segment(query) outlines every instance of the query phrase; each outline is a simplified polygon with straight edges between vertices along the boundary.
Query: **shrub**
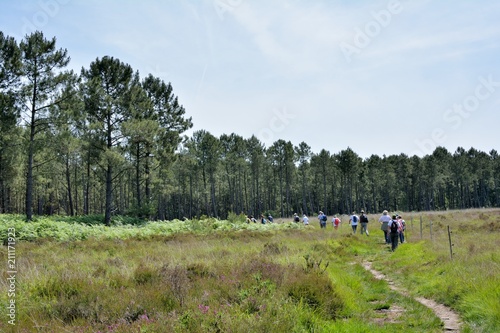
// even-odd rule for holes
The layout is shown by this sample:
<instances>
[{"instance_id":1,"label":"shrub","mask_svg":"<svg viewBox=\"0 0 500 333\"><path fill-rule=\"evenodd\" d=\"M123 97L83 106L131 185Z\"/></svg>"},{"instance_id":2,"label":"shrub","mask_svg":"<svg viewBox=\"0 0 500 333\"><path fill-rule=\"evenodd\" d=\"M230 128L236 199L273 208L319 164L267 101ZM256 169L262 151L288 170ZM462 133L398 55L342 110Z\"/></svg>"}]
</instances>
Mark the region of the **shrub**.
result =
<instances>
[{"instance_id":1,"label":"shrub","mask_svg":"<svg viewBox=\"0 0 500 333\"><path fill-rule=\"evenodd\" d=\"M286 245L280 244L273 242L268 242L264 244L264 248L261 253L263 255L277 255L287 251L288 249Z\"/></svg>"},{"instance_id":2,"label":"shrub","mask_svg":"<svg viewBox=\"0 0 500 333\"><path fill-rule=\"evenodd\" d=\"M295 303L302 303L306 305L316 313L325 319L336 319L338 315L343 309L344 305L342 300L335 290L330 279L326 274L306 273L301 269L295 269L292 276L289 273L289 280L286 282L287 294Z\"/></svg>"},{"instance_id":3,"label":"shrub","mask_svg":"<svg viewBox=\"0 0 500 333\"><path fill-rule=\"evenodd\" d=\"M244 213L240 213L238 216L237 214L233 212L229 212L228 215L227 220L231 223L245 223L247 218L245 214Z\"/></svg>"},{"instance_id":4,"label":"shrub","mask_svg":"<svg viewBox=\"0 0 500 333\"><path fill-rule=\"evenodd\" d=\"M157 274L157 273L153 268L140 264L136 269L134 273L133 278L134 282L139 285L145 285L143 284L153 283Z\"/></svg>"},{"instance_id":5,"label":"shrub","mask_svg":"<svg viewBox=\"0 0 500 333\"><path fill-rule=\"evenodd\" d=\"M187 266L187 276L191 279L197 278L201 278L214 277L215 275L206 264L202 263L195 263Z\"/></svg>"},{"instance_id":6,"label":"shrub","mask_svg":"<svg viewBox=\"0 0 500 333\"><path fill-rule=\"evenodd\" d=\"M256 257L245 261L241 264L240 269L240 276L254 276L258 274L262 280L268 280L279 286L283 283L283 281L287 268L282 265L273 262L269 260L264 257Z\"/></svg>"},{"instance_id":7,"label":"shrub","mask_svg":"<svg viewBox=\"0 0 500 333\"><path fill-rule=\"evenodd\" d=\"M167 283L173 295L178 302L181 307L184 305L186 296L188 291L189 285L188 271L183 266L177 265L174 267L169 267L167 264L162 267L160 271L160 275L163 281Z\"/></svg>"}]
</instances>

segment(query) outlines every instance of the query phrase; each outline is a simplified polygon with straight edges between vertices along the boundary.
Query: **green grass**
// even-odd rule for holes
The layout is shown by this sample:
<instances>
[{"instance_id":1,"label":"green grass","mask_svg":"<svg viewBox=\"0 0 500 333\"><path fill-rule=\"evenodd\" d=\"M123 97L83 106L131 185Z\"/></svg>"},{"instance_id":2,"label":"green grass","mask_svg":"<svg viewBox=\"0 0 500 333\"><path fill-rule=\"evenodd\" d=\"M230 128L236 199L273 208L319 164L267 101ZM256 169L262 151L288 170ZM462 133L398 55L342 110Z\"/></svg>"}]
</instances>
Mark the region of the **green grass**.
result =
<instances>
[{"instance_id":1,"label":"green grass","mask_svg":"<svg viewBox=\"0 0 500 333\"><path fill-rule=\"evenodd\" d=\"M185 220L139 222L135 219L115 217L112 226L104 226L99 216L94 217L99 220L93 222L87 218L77 217L73 218L63 217L40 217L30 222L25 222L22 216L8 215L0 215L0 239L6 244L8 228L15 228L17 241L38 241L42 240L61 241L79 241L91 238L102 240L107 239L148 239L152 237L173 235L181 233L190 233L205 234L235 231L273 231L287 229L295 229L303 227L302 224L292 223L279 223L266 224L254 223L246 224L244 219L237 219L232 222L225 220L219 220L212 218ZM129 224L122 224L129 221Z\"/></svg>"},{"instance_id":2,"label":"green grass","mask_svg":"<svg viewBox=\"0 0 500 333\"><path fill-rule=\"evenodd\" d=\"M464 332L495 332L500 330L500 258L498 249L500 244L500 210L477 210L471 211L426 214L424 220L428 222L433 219L433 236L430 240L430 228L426 228L427 235L420 239L419 226L415 225L409 244L402 244L394 254L382 257L378 254L373 256L376 268L385 272L396 272L395 278L413 294L430 298L456 309L465 321ZM451 229L453 260L451 258L448 235L448 225Z\"/></svg>"},{"instance_id":3,"label":"green grass","mask_svg":"<svg viewBox=\"0 0 500 333\"><path fill-rule=\"evenodd\" d=\"M498 251L499 239L500 210L444 212L423 215L424 224L433 221L433 240L428 225L420 240L419 215L415 215L412 229L406 213L408 242L392 253L382 241L382 234L377 223L369 222L370 237L350 234L350 228L345 225L335 232L330 225L324 231L314 224L308 227L289 222L264 225L211 219L191 221L150 222L134 225L117 224L111 227L65 219L42 218L29 224L14 216L0 215L0 236L5 239L7 228L14 227L20 240L16 243L17 283L16 287L17 323L15 327L8 325L5 315L0 322L0 332L320 332L442 332L441 322L433 313L411 297L406 297L390 290L386 282L378 280L362 268L361 262L367 260L406 289L410 295L432 298L454 308L465 321L464 332L500 332L500 256ZM447 230L449 224L453 230L454 258L450 258ZM2 292L0 301L4 309L8 301L7 293ZM6 263L7 247L3 246L0 251ZM0 283L2 290L6 290L6 276Z\"/></svg>"}]
</instances>

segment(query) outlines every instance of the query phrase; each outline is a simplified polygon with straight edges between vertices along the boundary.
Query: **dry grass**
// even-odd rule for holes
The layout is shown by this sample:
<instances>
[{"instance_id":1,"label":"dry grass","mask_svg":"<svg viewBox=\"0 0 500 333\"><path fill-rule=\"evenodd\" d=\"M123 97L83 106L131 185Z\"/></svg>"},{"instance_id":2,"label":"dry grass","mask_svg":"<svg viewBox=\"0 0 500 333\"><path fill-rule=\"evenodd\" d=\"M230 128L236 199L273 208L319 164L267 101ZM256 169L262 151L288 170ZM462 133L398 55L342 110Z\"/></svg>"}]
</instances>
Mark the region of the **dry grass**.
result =
<instances>
[{"instance_id":1,"label":"dry grass","mask_svg":"<svg viewBox=\"0 0 500 333\"><path fill-rule=\"evenodd\" d=\"M388 291L387 285L373 279L358 265L351 265L359 259L372 259L377 269L389 271L413 294L435 299L459 310L469 324L488 329L494 329L500 308L498 302L500 267L498 227L500 220L500 210L473 210L416 214L402 213L409 225L407 233L409 241L393 254L388 252L377 223L378 215L370 215L370 237L352 234L346 223L335 231L329 223L325 231L313 222L308 228L262 232L254 231L223 232L199 235L195 233L153 236L147 239L118 239L65 242L22 242L16 247L19 273L18 294L19 303L17 332L129 332L140 327L143 332L289 331L347 331L400 332L410 323L416 331L439 332L441 327L435 317L410 299L401 299ZM455 256L450 259L447 232L448 224L452 228ZM8 332L9 328L5 322L0 322L0 330ZM420 240L420 215L423 221L424 231ZM431 241L429 226L432 219L434 235ZM382 307L399 311L381 313ZM0 296L2 302L6 301L6 294ZM479 276L483 283L476 285ZM397 316L404 313L404 321ZM7 287L2 279L1 288ZM415 220L411 228L411 216Z\"/></svg>"}]
</instances>

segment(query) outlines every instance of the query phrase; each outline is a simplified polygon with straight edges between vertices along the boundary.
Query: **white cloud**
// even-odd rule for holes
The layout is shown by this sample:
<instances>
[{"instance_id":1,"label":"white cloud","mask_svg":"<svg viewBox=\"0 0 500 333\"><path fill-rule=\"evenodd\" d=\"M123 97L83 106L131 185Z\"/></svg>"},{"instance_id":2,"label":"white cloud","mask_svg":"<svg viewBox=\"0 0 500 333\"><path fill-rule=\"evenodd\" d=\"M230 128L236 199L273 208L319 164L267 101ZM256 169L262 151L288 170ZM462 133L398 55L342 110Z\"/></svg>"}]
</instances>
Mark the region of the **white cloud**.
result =
<instances>
[{"instance_id":1,"label":"white cloud","mask_svg":"<svg viewBox=\"0 0 500 333\"><path fill-rule=\"evenodd\" d=\"M297 116L275 137L289 139L295 144L305 141L318 151L322 148L336 152L349 146L366 158L370 154L410 153L415 150L415 140L427 136L434 127L442 126L442 113L455 102L463 100L477 84L477 77L491 75L500 82L500 72L497 65L500 33L500 4L492 0L479 3L452 1L400 1L402 10L348 62L339 47L340 43L353 43L357 29L364 29L374 18L373 13L387 9L391 1L313 1L295 0L259 1L242 0L166 1L74 1L67 2L43 29L46 34L57 36L59 45L67 48L75 63L86 66L97 57L110 55L130 64L144 76L150 72L173 84L174 90L198 129L203 128L217 134L234 132L243 135L258 134L262 126L268 126L275 109L285 109ZM500 90L472 116L469 134L464 137L448 129L449 136L446 146L453 151L458 145L470 146L467 142L500 150L498 134L481 135L483 129L496 120ZM9 1L0 15L0 29L5 32L21 30L22 17L32 17L34 9L39 8L38 0L25 0L22 5ZM392 124L400 126L406 134L397 140L378 133L379 129ZM366 124L369 128L365 135L351 135L351 124ZM232 5L222 15L214 5L219 1ZM319 132L318 123L337 132Z\"/></svg>"}]
</instances>

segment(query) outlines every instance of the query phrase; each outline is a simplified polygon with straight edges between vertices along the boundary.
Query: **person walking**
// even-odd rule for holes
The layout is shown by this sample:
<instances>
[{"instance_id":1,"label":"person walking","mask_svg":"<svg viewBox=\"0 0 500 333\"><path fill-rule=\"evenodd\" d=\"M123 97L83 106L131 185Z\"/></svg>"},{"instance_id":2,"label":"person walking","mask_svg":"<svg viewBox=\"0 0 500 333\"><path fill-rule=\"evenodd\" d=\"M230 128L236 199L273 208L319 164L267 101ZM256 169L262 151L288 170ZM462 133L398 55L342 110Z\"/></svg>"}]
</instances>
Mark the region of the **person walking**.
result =
<instances>
[{"instance_id":1,"label":"person walking","mask_svg":"<svg viewBox=\"0 0 500 333\"><path fill-rule=\"evenodd\" d=\"M398 245L399 233L401 228L396 215L393 215L391 221L389 221L388 226L390 233L391 249L393 252L397 249Z\"/></svg>"},{"instance_id":2,"label":"person walking","mask_svg":"<svg viewBox=\"0 0 500 333\"><path fill-rule=\"evenodd\" d=\"M406 223L402 216L398 215L398 221L400 225L400 229L401 229L399 233L399 237L400 243L405 243L405 237Z\"/></svg>"},{"instance_id":3,"label":"person walking","mask_svg":"<svg viewBox=\"0 0 500 333\"><path fill-rule=\"evenodd\" d=\"M337 230L341 222L340 218L336 217L336 215L334 215L334 217L332 219L332 226L333 226L335 230Z\"/></svg>"},{"instance_id":4,"label":"person walking","mask_svg":"<svg viewBox=\"0 0 500 333\"><path fill-rule=\"evenodd\" d=\"M359 216L356 215L353 211L349 221L351 225L353 232L353 234L356 234L356 232L359 220Z\"/></svg>"},{"instance_id":5,"label":"person walking","mask_svg":"<svg viewBox=\"0 0 500 333\"><path fill-rule=\"evenodd\" d=\"M247 218L247 223L253 222L254 223L258 222L257 221L253 216L254 215L248 215Z\"/></svg>"},{"instance_id":6,"label":"person walking","mask_svg":"<svg viewBox=\"0 0 500 333\"><path fill-rule=\"evenodd\" d=\"M326 228L327 216L321 211L320 210L318 217L320 223L320 227L322 228Z\"/></svg>"},{"instance_id":7,"label":"person walking","mask_svg":"<svg viewBox=\"0 0 500 333\"><path fill-rule=\"evenodd\" d=\"M368 218L365 213L364 210L361 210L361 214L359 218L361 225L361 234L367 234L365 235L369 236L369 233L367 229L367 225L369 221L368 222Z\"/></svg>"},{"instance_id":8,"label":"person walking","mask_svg":"<svg viewBox=\"0 0 500 333\"><path fill-rule=\"evenodd\" d=\"M381 224L381 229L384 233L384 239L386 244L390 244L390 241L388 228L388 224L391 220L391 218L388 214L388 211L384 209L383 214L379 219L379 223Z\"/></svg>"},{"instance_id":9,"label":"person walking","mask_svg":"<svg viewBox=\"0 0 500 333\"><path fill-rule=\"evenodd\" d=\"M309 225L309 220L307 216L305 215L307 214L304 214L302 219L304 224L305 225Z\"/></svg>"}]
</instances>

